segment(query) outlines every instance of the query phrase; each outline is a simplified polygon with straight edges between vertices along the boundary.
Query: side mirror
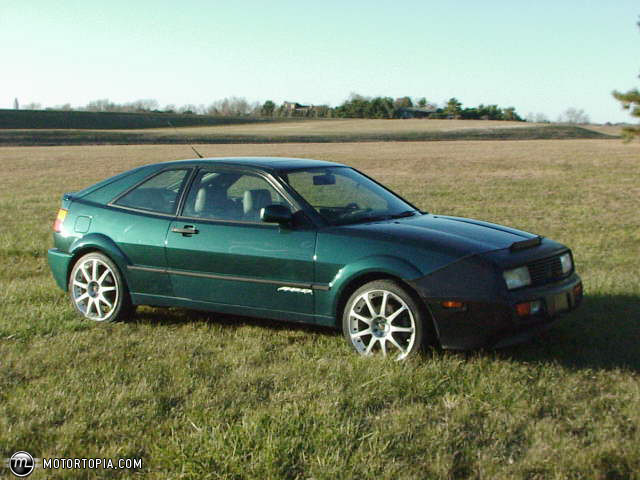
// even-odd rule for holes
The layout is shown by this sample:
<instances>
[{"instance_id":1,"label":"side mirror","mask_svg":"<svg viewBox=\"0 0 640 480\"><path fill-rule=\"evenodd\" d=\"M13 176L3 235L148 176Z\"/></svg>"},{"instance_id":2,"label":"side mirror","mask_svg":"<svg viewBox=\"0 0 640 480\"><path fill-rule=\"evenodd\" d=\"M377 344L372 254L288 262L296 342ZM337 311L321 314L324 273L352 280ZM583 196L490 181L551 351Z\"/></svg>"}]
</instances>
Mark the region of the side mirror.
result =
<instances>
[{"instance_id":1,"label":"side mirror","mask_svg":"<svg viewBox=\"0 0 640 480\"><path fill-rule=\"evenodd\" d=\"M273 204L262 208L260 211L260 217L261 221L268 223L277 223L281 225L291 223L293 216L291 210L287 206L275 204Z\"/></svg>"}]
</instances>

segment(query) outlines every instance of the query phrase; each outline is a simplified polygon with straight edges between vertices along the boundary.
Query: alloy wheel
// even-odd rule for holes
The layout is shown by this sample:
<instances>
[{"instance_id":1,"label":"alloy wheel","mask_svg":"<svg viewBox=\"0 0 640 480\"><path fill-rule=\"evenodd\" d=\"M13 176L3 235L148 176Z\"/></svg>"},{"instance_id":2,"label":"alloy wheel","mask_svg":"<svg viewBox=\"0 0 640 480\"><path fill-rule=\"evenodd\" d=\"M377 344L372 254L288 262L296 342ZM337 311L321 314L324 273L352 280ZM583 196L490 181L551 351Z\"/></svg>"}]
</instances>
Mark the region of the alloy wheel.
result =
<instances>
[{"instance_id":1,"label":"alloy wheel","mask_svg":"<svg viewBox=\"0 0 640 480\"><path fill-rule=\"evenodd\" d=\"M87 318L96 321L103 321L109 318L117 304L119 295L118 286L115 275L110 266L96 257L81 260L74 270L71 284L73 301L80 312Z\"/></svg>"},{"instance_id":2,"label":"alloy wheel","mask_svg":"<svg viewBox=\"0 0 640 480\"><path fill-rule=\"evenodd\" d=\"M385 290L368 290L359 295L352 303L348 316L349 337L354 346L359 353L365 355L371 355L379 352L383 355L395 355L396 360L402 360L410 353L416 340L416 324L414 316L406 302L395 293Z\"/></svg>"}]
</instances>

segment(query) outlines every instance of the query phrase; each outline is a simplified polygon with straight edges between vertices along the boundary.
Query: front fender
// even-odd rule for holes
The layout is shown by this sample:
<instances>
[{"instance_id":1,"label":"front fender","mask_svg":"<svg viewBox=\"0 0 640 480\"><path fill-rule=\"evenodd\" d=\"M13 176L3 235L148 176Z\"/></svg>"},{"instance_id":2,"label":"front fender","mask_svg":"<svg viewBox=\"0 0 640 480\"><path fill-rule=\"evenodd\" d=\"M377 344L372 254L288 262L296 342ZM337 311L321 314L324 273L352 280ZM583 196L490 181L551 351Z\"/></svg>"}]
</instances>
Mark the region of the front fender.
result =
<instances>
[{"instance_id":1,"label":"front fender","mask_svg":"<svg viewBox=\"0 0 640 480\"><path fill-rule=\"evenodd\" d=\"M389 255L375 255L362 258L341 268L329 285L329 291L324 295L318 295L316 307L318 314L327 316L336 317L338 305L346 288L359 278L371 274L382 274L400 278L407 281L413 280L421 277L424 275L419 268L406 260Z\"/></svg>"}]
</instances>

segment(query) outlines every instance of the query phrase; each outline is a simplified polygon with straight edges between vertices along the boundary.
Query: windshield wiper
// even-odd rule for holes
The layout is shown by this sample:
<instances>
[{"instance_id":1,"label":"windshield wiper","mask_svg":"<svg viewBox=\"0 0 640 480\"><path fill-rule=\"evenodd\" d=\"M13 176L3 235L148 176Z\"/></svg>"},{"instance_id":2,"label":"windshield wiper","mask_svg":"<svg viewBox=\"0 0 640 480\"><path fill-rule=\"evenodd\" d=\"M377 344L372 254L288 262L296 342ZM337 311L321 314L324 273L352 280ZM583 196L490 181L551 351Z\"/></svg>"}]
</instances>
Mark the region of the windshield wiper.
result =
<instances>
[{"instance_id":1,"label":"windshield wiper","mask_svg":"<svg viewBox=\"0 0 640 480\"><path fill-rule=\"evenodd\" d=\"M420 211L414 210L410 210L400 213L391 215L387 214L383 215L368 215L355 218L349 220L345 222L339 223L342 225L346 225L367 222L371 222L382 221L412 216Z\"/></svg>"},{"instance_id":2,"label":"windshield wiper","mask_svg":"<svg viewBox=\"0 0 640 480\"><path fill-rule=\"evenodd\" d=\"M409 210L396 214L390 215L390 218L394 219L408 217L413 216L420 212L417 210Z\"/></svg>"}]
</instances>

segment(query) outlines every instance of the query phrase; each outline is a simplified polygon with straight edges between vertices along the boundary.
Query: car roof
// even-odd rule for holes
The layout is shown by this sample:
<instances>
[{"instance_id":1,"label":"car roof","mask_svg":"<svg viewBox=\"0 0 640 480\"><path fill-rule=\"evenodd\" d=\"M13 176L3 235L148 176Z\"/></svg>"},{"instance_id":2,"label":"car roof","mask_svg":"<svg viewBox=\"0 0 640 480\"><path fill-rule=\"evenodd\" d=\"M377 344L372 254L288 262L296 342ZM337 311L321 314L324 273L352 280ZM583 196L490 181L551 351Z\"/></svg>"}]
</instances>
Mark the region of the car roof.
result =
<instances>
[{"instance_id":1,"label":"car roof","mask_svg":"<svg viewBox=\"0 0 640 480\"><path fill-rule=\"evenodd\" d=\"M300 169L319 167L328 167L345 166L338 163L326 161L301 158L277 157L209 157L168 162L164 162L157 165L168 166L174 166L191 165L191 164L211 166L218 165L252 167L272 171L288 171Z\"/></svg>"}]
</instances>

